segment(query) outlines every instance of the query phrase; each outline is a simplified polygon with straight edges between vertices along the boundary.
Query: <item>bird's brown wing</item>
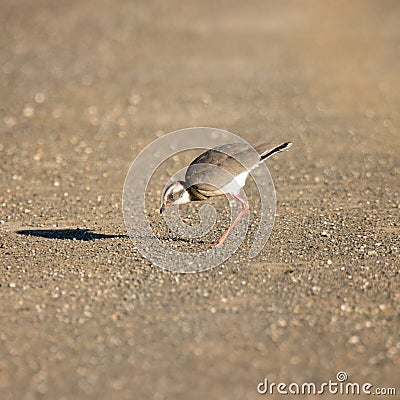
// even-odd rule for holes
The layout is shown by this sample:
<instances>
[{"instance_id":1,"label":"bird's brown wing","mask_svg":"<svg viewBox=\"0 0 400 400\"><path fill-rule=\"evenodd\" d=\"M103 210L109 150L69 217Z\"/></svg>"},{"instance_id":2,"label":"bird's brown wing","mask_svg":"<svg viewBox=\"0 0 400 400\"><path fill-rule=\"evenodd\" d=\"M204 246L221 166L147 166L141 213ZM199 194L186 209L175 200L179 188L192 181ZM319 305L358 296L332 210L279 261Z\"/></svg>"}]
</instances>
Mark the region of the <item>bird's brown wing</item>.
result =
<instances>
[{"instance_id":1,"label":"bird's brown wing","mask_svg":"<svg viewBox=\"0 0 400 400\"><path fill-rule=\"evenodd\" d=\"M225 144L206 151L197 157L189 166L186 172L185 180L189 187L193 187L193 191L197 190L200 194L208 197L223 194L220 189L232 181L237 175L246 170L251 170L261 161L261 157L277 148L280 145L273 145L266 143L262 143L252 146L245 143L234 143L230 144Z\"/></svg>"},{"instance_id":2,"label":"bird's brown wing","mask_svg":"<svg viewBox=\"0 0 400 400\"><path fill-rule=\"evenodd\" d=\"M216 147L205 152L198 156L189 166L186 172L185 180L188 186L193 186L202 194L206 196L213 196L223 194L220 189L233 180L235 176L242 172L247 168L253 167L256 163L260 161L260 157L247 145L243 143L235 143L233 144L228 144ZM243 167L242 163L247 167Z\"/></svg>"}]
</instances>

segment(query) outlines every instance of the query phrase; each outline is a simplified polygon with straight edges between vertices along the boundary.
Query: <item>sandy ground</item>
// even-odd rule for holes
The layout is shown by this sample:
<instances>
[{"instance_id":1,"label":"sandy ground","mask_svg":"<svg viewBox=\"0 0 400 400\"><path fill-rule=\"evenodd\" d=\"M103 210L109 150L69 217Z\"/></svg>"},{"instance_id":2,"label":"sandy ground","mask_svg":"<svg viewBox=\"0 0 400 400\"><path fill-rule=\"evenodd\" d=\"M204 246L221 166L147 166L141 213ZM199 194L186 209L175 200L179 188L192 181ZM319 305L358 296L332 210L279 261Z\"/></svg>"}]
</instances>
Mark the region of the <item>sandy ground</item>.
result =
<instances>
[{"instance_id":1,"label":"sandy ground","mask_svg":"<svg viewBox=\"0 0 400 400\"><path fill-rule=\"evenodd\" d=\"M376 387L400 387L399 259L400 157L400 4L396 1L270 1L233 2L123 1L1 1L0 12L0 399L258 399L257 384L266 377L272 382L326 382L345 370L351 382L370 382ZM261 255L249 262L245 247L222 265L204 273L184 275L166 272L144 260L127 237L121 210L122 184L132 161L143 147L164 133L188 126L213 126L231 131L251 142L293 140L291 151L268 162L276 186L278 214L273 232ZM154 205L159 204L159 192L155 192Z\"/></svg>"}]
</instances>

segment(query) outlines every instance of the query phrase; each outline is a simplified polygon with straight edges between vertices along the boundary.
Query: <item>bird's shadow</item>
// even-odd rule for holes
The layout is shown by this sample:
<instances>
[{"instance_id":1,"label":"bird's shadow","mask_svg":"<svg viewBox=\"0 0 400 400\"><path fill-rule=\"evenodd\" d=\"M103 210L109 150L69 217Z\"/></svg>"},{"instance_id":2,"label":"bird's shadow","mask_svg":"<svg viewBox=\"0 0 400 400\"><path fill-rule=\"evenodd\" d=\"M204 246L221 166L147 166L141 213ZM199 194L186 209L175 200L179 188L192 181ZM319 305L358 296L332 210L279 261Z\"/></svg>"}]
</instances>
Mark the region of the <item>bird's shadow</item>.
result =
<instances>
[{"instance_id":1,"label":"bird's shadow","mask_svg":"<svg viewBox=\"0 0 400 400\"><path fill-rule=\"evenodd\" d=\"M19 230L15 233L22 235L39 237L51 239L70 240L89 241L101 239L120 238L125 238L129 236L122 234L101 234L92 232L88 229L78 229L39 229Z\"/></svg>"}]
</instances>

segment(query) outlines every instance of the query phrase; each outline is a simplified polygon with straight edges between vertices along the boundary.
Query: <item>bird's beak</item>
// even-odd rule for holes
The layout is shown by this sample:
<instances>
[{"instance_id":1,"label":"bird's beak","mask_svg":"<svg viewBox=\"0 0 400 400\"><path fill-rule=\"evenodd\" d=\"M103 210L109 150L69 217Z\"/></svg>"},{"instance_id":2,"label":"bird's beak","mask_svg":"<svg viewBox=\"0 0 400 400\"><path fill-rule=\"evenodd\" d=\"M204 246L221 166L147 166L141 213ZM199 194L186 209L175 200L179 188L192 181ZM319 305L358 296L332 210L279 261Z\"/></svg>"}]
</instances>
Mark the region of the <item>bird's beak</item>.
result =
<instances>
[{"instance_id":1,"label":"bird's beak","mask_svg":"<svg viewBox=\"0 0 400 400\"><path fill-rule=\"evenodd\" d=\"M160 209L160 214L162 214L165 210L166 209L171 205L169 203L165 203L165 205L164 203Z\"/></svg>"}]
</instances>

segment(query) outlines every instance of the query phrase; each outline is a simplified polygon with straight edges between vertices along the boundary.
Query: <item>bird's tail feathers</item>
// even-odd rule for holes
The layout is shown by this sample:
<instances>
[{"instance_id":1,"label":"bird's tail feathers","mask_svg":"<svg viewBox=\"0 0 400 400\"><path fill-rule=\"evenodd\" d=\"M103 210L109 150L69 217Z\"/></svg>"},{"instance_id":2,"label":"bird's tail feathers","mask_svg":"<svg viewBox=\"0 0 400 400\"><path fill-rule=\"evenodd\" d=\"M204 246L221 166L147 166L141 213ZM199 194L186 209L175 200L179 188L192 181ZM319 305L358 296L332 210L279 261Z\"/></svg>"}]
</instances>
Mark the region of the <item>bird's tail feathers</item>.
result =
<instances>
[{"instance_id":1,"label":"bird's tail feathers","mask_svg":"<svg viewBox=\"0 0 400 400\"><path fill-rule=\"evenodd\" d=\"M286 142L277 146L272 149L270 149L260 155L262 161L263 160L264 160L276 153L278 153L289 149L292 145L292 143L290 142Z\"/></svg>"}]
</instances>

